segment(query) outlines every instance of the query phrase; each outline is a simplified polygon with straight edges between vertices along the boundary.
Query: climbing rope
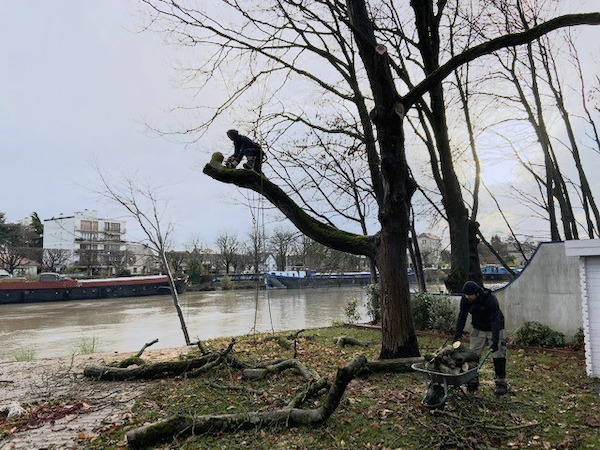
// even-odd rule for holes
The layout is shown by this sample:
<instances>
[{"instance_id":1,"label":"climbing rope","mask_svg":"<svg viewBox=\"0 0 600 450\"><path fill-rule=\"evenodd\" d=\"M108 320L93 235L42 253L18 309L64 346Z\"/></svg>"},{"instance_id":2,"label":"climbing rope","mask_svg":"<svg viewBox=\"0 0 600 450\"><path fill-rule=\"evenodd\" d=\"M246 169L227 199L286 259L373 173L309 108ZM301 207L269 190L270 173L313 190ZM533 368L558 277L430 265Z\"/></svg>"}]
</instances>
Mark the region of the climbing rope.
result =
<instances>
[{"instance_id":1,"label":"climbing rope","mask_svg":"<svg viewBox=\"0 0 600 450\"><path fill-rule=\"evenodd\" d=\"M255 291L255 306L254 321L252 331L254 335L257 333L257 327L259 303L260 279L260 274L258 264L258 259L262 249L264 251L265 222L264 217L265 211L264 204L263 189L264 177L261 181L261 195L253 191L248 199L252 220L254 237L257 241L259 248L254 247L258 253L256 260L254 261L256 266L255 269L256 280ZM269 295L266 292L266 297L270 323L271 327L271 332L275 333L273 322Z\"/></svg>"}]
</instances>

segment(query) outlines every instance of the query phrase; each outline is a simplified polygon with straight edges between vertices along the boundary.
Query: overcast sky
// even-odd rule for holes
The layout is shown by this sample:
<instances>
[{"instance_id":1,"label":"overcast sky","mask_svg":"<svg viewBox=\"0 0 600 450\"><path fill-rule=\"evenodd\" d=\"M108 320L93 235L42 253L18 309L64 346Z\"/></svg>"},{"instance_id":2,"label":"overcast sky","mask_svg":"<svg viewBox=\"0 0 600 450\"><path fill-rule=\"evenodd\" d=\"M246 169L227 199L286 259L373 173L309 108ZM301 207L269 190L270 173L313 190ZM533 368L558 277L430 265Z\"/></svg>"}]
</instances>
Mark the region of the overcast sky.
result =
<instances>
[{"instance_id":1,"label":"overcast sky","mask_svg":"<svg viewBox=\"0 0 600 450\"><path fill-rule=\"evenodd\" d=\"M173 48L165 47L155 33L134 33L141 23L132 13L133 2L110 0L83 1L79 0L32 0L27 2L0 2L0 168L0 212L6 213L9 222L15 222L37 212L42 220L87 209L95 209L102 218L118 218L116 211L84 188L98 178L91 164L93 159L110 175L118 175L118 169L137 170L141 176L149 176L156 185L168 183L174 222L177 226L176 245L180 249L197 236L202 244L213 245L216 235L227 229L245 235L251 226L252 218L249 208L225 200L241 196L237 188L214 181L201 173L201 168L217 150L227 155L232 148L224 133L229 124L218 127L195 146L189 147L150 135L144 122L164 129L173 124L173 116L165 112L182 95L171 85ZM598 48L598 28L589 30L593 47ZM491 226L502 221L492 217ZM481 225L487 224L485 217L480 217ZM499 171L496 165L492 170L496 176ZM502 184L502 176L495 181ZM128 220L128 229L134 229Z\"/></svg>"},{"instance_id":2,"label":"overcast sky","mask_svg":"<svg viewBox=\"0 0 600 450\"><path fill-rule=\"evenodd\" d=\"M154 33L131 33L141 24L131 13L131 2L108 0L81 1L77 0L32 1L27 2L0 2L0 168L0 212L6 213L8 222L15 222L37 211L42 220L87 209L96 209L100 217L115 216L115 211L83 188L98 177L89 163L95 159L101 168L112 174L119 168L138 170L141 175L150 175L157 185L169 184L173 222L177 224L177 242L182 246L197 234L206 244L211 244L218 233L225 228L245 233L252 224L248 208L225 203L222 198L236 196L237 188L216 182L200 172L214 150L230 152L230 144L226 137L206 138L194 149L149 135L143 122L164 125L173 119L164 111L178 95L168 79L172 76L169 51Z\"/></svg>"}]
</instances>

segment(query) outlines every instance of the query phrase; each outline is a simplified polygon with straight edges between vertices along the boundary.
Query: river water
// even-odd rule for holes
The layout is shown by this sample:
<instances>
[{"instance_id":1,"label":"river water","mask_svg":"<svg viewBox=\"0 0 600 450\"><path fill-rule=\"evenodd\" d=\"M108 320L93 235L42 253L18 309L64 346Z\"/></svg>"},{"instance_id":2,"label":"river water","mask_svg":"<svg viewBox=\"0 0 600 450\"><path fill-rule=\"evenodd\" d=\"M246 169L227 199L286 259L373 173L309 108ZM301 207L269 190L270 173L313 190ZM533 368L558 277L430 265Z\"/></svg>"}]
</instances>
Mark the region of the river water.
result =
<instances>
[{"instance_id":1,"label":"river water","mask_svg":"<svg viewBox=\"0 0 600 450\"><path fill-rule=\"evenodd\" d=\"M117 352L138 351L146 343L158 338L159 342L151 348L167 348L185 345L183 334L170 296L145 297L11 305L0 305L0 362L14 360L17 355L29 354L36 358L67 356L82 352L82 347L95 345L95 352ZM345 320L345 307L350 299L357 298L361 321L368 321L366 309L366 296L364 287L340 287L291 290L253 290L198 292L189 292L179 297L191 340L243 335L255 332L281 331L328 326L335 320Z\"/></svg>"}]
</instances>

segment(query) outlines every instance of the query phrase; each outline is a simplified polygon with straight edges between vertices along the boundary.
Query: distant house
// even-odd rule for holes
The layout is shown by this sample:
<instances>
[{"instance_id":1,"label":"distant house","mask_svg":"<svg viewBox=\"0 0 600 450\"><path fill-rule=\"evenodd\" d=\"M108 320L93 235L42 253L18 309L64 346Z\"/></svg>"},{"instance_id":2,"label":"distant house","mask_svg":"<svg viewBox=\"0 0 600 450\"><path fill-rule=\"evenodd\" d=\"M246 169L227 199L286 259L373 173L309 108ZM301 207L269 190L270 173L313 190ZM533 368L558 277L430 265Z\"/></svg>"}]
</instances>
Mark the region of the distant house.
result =
<instances>
[{"instance_id":1,"label":"distant house","mask_svg":"<svg viewBox=\"0 0 600 450\"><path fill-rule=\"evenodd\" d=\"M126 250L130 255L130 256L127 266L132 275L145 275L157 273L159 270L160 265L155 254L148 246L141 244L126 244Z\"/></svg>"},{"instance_id":2,"label":"distant house","mask_svg":"<svg viewBox=\"0 0 600 450\"><path fill-rule=\"evenodd\" d=\"M435 235L428 233L422 233L418 235L417 239L424 267L437 267L440 260L441 250L441 238Z\"/></svg>"},{"instance_id":3,"label":"distant house","mask_svg":"<svg viewBox=\"0 0 600 450\"><path fill-rule=\"evenodd\" d=\"M24 259L21 263L19 267L14 270L14 276L19 277L23 277L34 276L38 274L38 270L39 264L35 261L28 259Z\"/></svg>"}]
</instances>

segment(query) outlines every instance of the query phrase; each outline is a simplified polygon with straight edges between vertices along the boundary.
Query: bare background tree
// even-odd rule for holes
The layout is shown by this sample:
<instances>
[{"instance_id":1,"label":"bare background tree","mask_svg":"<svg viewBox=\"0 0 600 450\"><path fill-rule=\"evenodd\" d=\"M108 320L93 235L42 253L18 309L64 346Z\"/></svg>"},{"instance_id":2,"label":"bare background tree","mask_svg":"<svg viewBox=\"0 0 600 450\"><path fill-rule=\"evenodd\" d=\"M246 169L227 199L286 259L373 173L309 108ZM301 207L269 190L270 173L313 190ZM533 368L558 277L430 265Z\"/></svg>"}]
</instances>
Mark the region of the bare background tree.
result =
<instances>
[{"instance_id":1,"label":"bare background tree","mask_svg":"<svg viewBox=\"0 0 600 450\"><path fill-rule=\"evenodd\" d=\"M64 249L44 249L42 259L42 270L49 272L58 272L60 269L65 267L69 260L71 256L71 251Z\"/></svg>"},{"instance_id":2,"label":"bare background tree","mask_svg":"<svg viewBox=\"0 0 600 450\"><path fill-rule=\"evenodd\" d=\"M241 245L236 232L229 230L223 230L217 237L215 241L217 248L220 262L226 273L229 274L231 269L239 263L238 261L241 250Z\"/></svg>"},{"instance_id":3,"label":"bare background tree","mask_svg":"<svg viewBox=\"0 0 600 450\"><path fill-rule=\"evenodd\" d=\"M150 181L137 180L135 176L123 173L116 179L108 176L96 165L96 170L100 181L98 186L89 188L95 193L115 204L138 224L144 236L141 242L146 245L156 253L161 263L161 267L167 275L174 306L179 319L184 338L187 345L191 342L181 307L174 277L167 255L170 245L169 241L173 231L173 225L165 216L168 206L168 200L162 197L161 188L153 186Z\"/></svg>"}]
</instances>

